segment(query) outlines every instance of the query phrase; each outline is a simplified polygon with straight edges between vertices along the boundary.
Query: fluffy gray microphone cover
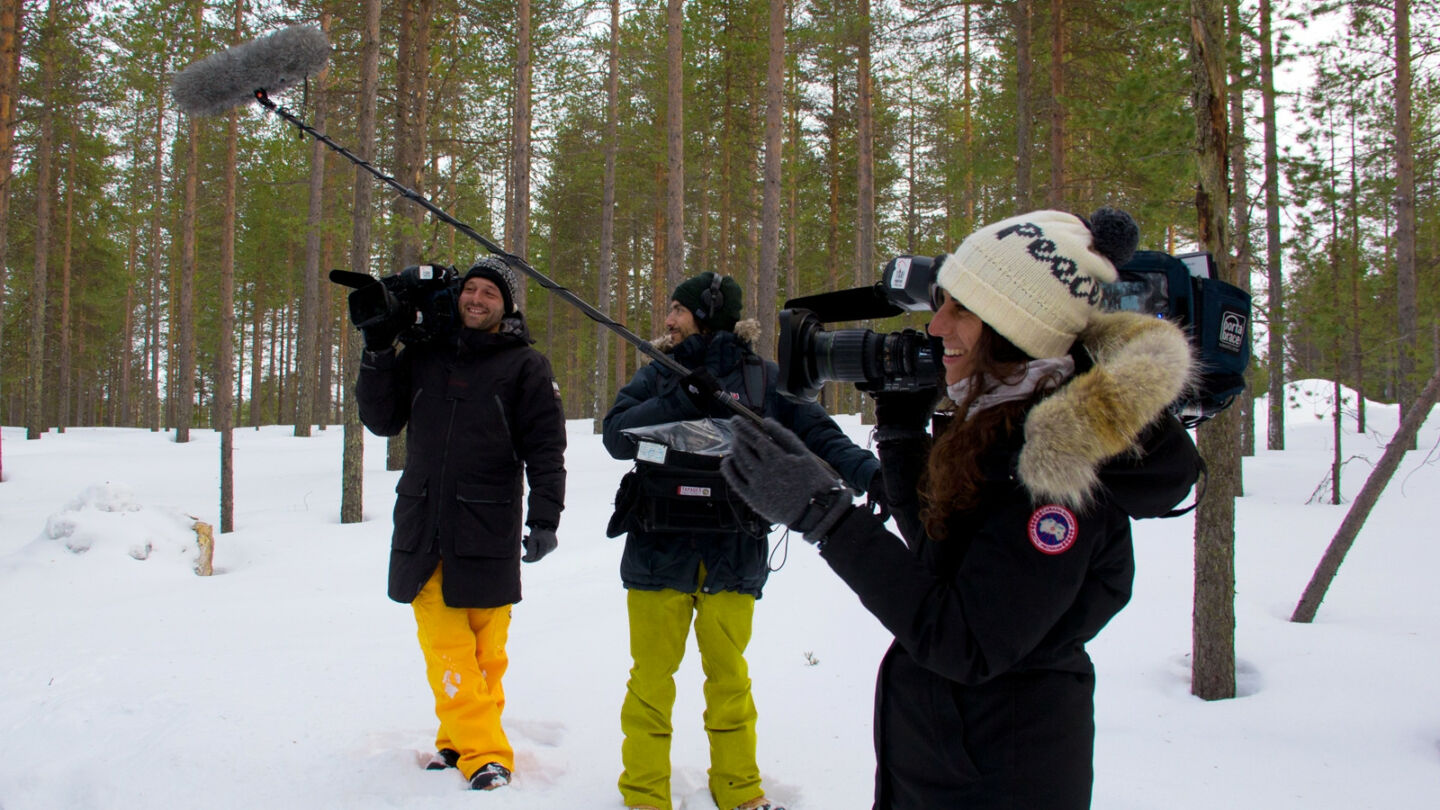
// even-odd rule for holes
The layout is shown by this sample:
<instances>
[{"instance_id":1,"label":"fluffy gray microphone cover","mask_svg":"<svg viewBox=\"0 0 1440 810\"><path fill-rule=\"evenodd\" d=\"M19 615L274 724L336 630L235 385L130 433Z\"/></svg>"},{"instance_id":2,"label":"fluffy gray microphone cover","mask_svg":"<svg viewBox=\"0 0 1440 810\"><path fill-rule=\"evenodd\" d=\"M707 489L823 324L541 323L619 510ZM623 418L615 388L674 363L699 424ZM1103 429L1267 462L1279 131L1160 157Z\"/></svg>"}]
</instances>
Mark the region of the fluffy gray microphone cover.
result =
<instances>
[{"instance_id":1,"label":"fluffy gray microphone cover","mask_svg":"<svg viewBox=\"0 0 1440 810\"><path fill-rule=\"evenodd\" d=\"M171 94L178 110L193 116L215 115L255 100L255 91L263 89L269 95L278 94L317 73L324 67L330 48L323 31L312 25L295 25L217 53L190 65L175 75L172 81Z\"/></svg>"}]
</instances>

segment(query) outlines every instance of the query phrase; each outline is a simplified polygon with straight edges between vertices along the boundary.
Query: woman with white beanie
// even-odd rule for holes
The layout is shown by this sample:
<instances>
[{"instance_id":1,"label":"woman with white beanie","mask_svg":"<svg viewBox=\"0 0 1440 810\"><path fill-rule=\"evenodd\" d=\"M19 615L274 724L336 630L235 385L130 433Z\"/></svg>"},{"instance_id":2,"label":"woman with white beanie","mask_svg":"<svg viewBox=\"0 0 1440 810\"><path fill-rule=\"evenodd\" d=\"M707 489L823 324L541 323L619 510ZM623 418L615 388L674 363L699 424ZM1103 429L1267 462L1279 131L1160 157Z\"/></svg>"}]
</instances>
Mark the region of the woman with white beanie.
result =
<instances>
[{"instance_id":1,"label":"woman with white beanie","mask_svg":"<svg viewBox=\"0 0 1440 810\"><path fill-rule=\"evenodd\" d=\"M936 312L928 331L943 345L944 388L950 413L932 420L939 391L876 393L877 439L888 504L904 539L890 533L882 519L857 506L779 425L736 424L736 447L723 468L732 485L761 514L802 533L896 638L879 667L874 724L877 762L874 808L1087 808L1093 779L1094 669L1084 646L1129 600L1134 569L1130 520L1164 514L1187 496L1198 475L1199 459L1189 435L1166 410L1189 382L1192 355L1186 337L1175 325L1149 316L1101 311L1101 291L1136 248L1137 228L1125 213L1103 208L1087 220L1061 211L1036 211L981 228L937 264Z\"/></svg>"}]
</instances>

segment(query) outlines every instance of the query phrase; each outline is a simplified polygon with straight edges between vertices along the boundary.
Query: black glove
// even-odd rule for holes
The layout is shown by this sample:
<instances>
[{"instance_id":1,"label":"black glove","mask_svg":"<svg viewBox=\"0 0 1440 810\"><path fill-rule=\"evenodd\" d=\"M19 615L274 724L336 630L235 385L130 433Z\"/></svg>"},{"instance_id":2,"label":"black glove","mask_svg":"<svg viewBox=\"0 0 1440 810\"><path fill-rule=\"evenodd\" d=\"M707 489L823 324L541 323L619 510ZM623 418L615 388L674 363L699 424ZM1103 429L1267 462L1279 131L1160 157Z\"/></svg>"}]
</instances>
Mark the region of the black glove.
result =
<instances>
[{"instance_id":1,"label":"black glove","mask_svg":"<svg viewBox=\"0 0 1440 810\"><path fill-rule=\"evenodd\" d=\"M350 320L362 333L366 350L374 352L382 351L391 347L402 328L399 323L400 305L393 294L380 282L369 278L368 283L362 282L349 293L347 300Z\"/></svg>"},{"instance_id":2,"label":"black glove","mask_svg":"<svg viewBox=\"0 0 1440 810\"><path fill-rule=\"evenodd\" d=\"M372 352L378 352L392 348L401 329L392 321L384 321L379 323L359 328L364 338L365 350Z\"/></svg>"},{"instance_id":3,"label":"black glove","mask_svg":"<svg viewBox=\"0 0 1440 810\"><path fill-rule=\"evenodd\" d=\"M872 514L879 516L882 520L888 520L891 513L889 507L889 501L884 484L883 472L877 470L868 484L866 490L866 504Z\"/></svg>"},{"instance_id":4,"label":"black glove","mask_svg":"<svg viewBox=\"0 0 1440 810\"><path fill-rule=\"evenodd\" d=\"M558 547L558 539L554 529L534 526L522 541L522 546L525 552L522 557L523 562L537 562Z\"/></svg>"},{"instance_id":5,"label":"black glove","mask_svg":"<svg viewBox=\"0 0 1440 810\"><path fill-rule=\"evenodd\" d=\"M774 419L766 418L762 427L745 418L732 419L733 436L732 453L723 460L721 470L731 488L759 514L771 522L783 524L803 534L805 539L812 542L821 541L851 505L852 495L834 471L812 454L798 437Z\"/></svg>"},{"instance_id":6,"label":"black glove","mask_svg":"<svg viewBox=\"0 0 1440 810\"><path fill-rule=\"evenodd\" d=\"M716 396L722 389L721 385L707 368L703 366L692 371L679 381L679 388L684 396L702 415L724 417L732 415L728 408L717 401Z\"/></svg>"},{"instance_id":7,"label":"black glove","mask_svg":"<svg viewBox=\"0 0 1440 810\"><path fill-rule=\"evenodd\" d=\"M887 497L884 485L883 473L877 470L866 487L866 493L867 501L873 504L887 505Z\"/></svg>"},{"instance_id":8,"label":"black glove","mask_svg":"<svg viewBox=\"0 0 1440 810\"><path fill-rule=\"evenodd\" d=\"M928 387L909 391L885 391L872 393L875 403L876 425L882 427L923 430L927 427L941 397L939 388Z\"/></svg>"}]
</instances>

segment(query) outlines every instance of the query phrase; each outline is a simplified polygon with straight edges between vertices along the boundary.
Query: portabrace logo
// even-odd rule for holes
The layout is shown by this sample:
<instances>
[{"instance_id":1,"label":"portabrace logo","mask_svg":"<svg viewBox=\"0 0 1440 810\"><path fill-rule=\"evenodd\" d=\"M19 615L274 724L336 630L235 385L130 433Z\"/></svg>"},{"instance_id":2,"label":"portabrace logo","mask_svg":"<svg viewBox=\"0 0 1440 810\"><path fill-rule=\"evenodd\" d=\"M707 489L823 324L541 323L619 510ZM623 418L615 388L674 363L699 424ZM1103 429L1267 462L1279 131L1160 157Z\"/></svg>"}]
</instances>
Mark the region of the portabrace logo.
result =
<instances>
[{"instance_id":1,"label":"portabrace logo","mask_svg":"<svg viewBox=\"0 0 1440 810\"><path fill-rule=\"evenodd\" d=\"M1073 513L1063 506L1053 504L1040 507L1031 516L1028 523L1028 536L1033 546L1043 553L1050 555L1057 555L1069 549L1074 543L1078 535L1078 522Z\"/></svg>"},{"instance_id":2,"label":"portabrace logo","mask_svg":"<svg viewBox=\"0 0 1440 810\"><path fill-rule=\"evenodd\" d=\"M1246 316L1236 311L1227 310L1222 313L1221 322L1221 329L1218 342L1221 348L1235 353L1241 352L1244 348L1246 329L1248 320Z\"/></svg>"}]
</instances>

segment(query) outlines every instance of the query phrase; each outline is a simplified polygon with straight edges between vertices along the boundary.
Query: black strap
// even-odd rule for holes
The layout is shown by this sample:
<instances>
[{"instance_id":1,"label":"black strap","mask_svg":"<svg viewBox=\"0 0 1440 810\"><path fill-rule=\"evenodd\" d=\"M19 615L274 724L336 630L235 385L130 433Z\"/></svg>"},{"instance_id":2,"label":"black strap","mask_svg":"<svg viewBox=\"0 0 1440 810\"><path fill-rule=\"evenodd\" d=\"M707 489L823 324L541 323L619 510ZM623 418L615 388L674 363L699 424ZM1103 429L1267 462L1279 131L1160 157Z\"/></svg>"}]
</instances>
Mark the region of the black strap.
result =
<instances>
[{"instance_id":1,"label":"black strap","mask_svg":"<svg viewBox=\"0 0 1440 810\"><path fill-rule=\"evenodd\" d=\"M766 375L767 371L763 359L753 352L745 352L742 373L745 392L745 405L757 413L763 416L767 386Z\"/></svg>"}]
</instances>

